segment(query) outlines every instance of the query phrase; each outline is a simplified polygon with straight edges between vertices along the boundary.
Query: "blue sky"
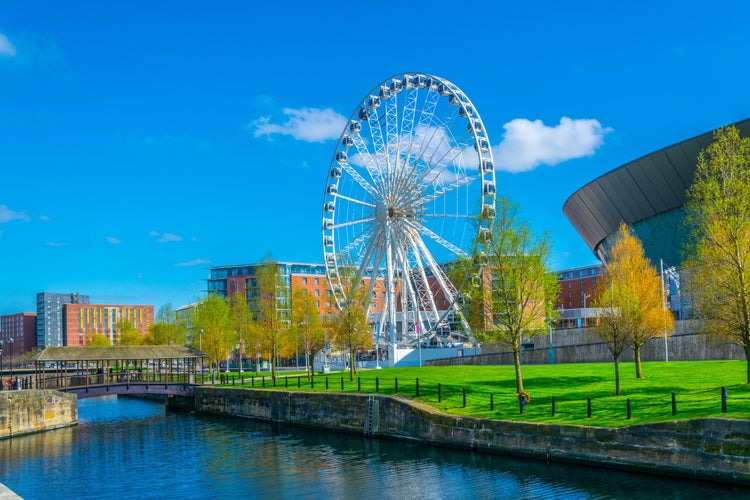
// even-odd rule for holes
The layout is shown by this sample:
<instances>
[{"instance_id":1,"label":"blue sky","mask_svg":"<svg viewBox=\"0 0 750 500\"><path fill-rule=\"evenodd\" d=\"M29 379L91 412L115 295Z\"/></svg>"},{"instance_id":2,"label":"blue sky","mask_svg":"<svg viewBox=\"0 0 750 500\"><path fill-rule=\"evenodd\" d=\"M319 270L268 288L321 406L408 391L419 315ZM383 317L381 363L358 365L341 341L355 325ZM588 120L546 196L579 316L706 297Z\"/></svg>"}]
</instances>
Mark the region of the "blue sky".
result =
<instances>
[{"instance_id":1,"label":"blue sky","mask_svg":"<svg viewBox=\"0 0 750 500\"><path fill-rule=\"evenodd\" d=\"M371 89L393 75L406 72L432 73L456 83L480 112L496 155L498 192L515 200L536 231L551 230L555 270L597 262L562 213L563 202L577 189L607 171L667 145L750 116L749 78L750 4L741 1L705 2L424 2L385 3L341 2L129 2L4 0L0 10L0 314L35 310L36 292L80 292L98 303L183 305L202 295L209 266L256 262L268 254L284 261L322 262L320 222L324 188L335 145L347 118Z\"/></svg>"}]
</instances>

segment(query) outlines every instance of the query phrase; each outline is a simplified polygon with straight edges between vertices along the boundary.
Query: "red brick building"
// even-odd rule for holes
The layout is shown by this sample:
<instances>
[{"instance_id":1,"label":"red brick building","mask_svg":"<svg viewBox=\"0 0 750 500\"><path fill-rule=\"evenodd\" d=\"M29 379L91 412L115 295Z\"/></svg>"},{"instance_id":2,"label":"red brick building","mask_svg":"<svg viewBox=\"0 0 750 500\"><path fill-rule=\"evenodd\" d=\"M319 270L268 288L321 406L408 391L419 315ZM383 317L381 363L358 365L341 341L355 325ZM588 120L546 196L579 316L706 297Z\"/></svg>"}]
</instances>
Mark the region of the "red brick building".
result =
<instances>
[{"instance_id":1,"label":"red brick building","mask_svg":"<svg viewBox=\"0 0 750 500\"><path fill-rule=\"evenodd\" d=\"M3 344L3 356L17 355L33 350L36 345L36 314L32 313L18 313L14 314L0 316L0 340Z\"/></svg>"}]
</instances>

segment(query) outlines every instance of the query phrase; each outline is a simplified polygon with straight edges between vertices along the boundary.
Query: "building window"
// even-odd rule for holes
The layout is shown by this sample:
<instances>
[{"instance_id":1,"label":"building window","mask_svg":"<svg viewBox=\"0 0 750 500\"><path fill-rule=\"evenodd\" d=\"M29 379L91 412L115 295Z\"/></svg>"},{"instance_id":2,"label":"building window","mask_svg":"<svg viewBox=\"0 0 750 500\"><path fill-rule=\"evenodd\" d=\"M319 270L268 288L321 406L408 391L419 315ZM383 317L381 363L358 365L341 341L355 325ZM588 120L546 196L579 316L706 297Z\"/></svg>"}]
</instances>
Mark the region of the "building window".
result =
<instances>
[{"instance_id":1,"label":"building window","mask_svg":"<svg viewBox=\"0 0 750 500\"><path fill-rule=\"evenodd\" d=\"M315 292L315 296L318 297L320 296L320 290L316 289Z\"/></svg>"},{"instance_id":2,"label":"building window","mask_svg":"<svg viewBox=\"0 0 750 500\"><path fill-rule=\"evenodd\" d=\"M302 283L303 285L307 285L307 278L305 277L302 278Z\"/></svg>"},{"instance_id":3,"label":"building window","mask_svg":"<svg viewBox=\"0 0 750 500\"><path fill-rule=\"evenodd\" d=\"M318 307L319 309L320 305L320 301L318 300L316 300L316 307Z\"/></svg>"},{"instance_id":4,"label":"building window","mask_svg":"<svg viewBox=\"0 0 750 500\"><path fill-rule=\"evenodd\" d=\"M314 283L315 285L319 285L319 278L315 277L317 278L314 278Z\"/></svg>"}]
</instances>

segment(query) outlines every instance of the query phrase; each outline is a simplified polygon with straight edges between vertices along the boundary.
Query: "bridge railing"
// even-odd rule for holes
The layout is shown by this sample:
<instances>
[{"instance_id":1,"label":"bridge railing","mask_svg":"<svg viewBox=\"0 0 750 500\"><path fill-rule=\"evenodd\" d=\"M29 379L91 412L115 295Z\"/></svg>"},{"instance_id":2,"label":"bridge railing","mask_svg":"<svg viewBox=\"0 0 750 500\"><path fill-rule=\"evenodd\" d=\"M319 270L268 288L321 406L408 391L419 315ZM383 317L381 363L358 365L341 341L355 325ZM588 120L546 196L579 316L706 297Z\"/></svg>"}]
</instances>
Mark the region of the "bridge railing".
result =
<instances>
[{"instance_id":1,"label":"bridge railing","mask_svg":"<svg viewBox=\"0 0 750 500\"><path fill-rule=\"evenodd\" d=\"M184 373L170 373L131 371L120 371L122 372L88 373L73 373L45 375L38 379L37 387L41 389L68 389L72 388L128 384L189 384L202 383L202 378L200 374Z\"/></svg>"}]
</instances>

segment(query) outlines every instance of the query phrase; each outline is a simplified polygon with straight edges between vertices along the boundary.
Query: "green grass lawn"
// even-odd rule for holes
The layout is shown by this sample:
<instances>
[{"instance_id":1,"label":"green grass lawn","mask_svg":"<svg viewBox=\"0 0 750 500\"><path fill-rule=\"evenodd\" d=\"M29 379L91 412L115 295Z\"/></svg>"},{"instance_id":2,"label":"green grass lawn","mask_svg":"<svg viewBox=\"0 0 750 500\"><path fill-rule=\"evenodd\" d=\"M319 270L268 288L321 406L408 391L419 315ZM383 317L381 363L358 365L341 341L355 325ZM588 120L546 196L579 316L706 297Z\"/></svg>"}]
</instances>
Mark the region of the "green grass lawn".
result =
<instances>
[{"instance_id":1,"label":"green grass lawn","mask_svg":"<svg viewBox=\"0 0 750 500\"><path fill-rule=\"evenodd\" d=\"M397 394L432 406L446 413L485 418L520 421L615 427L657 422L712 417L750 419L750 388L746 383L746 361L711 361L643 363L644 379L636 379L634 362L620 364L621 396L614 396L614 369L612 363L590 364L523 365L524 387L532 399L521 415L515 389L514 367L510 366L471 366L398 368L375 370L359 370L354 380L350 382L348 372L337 372L326 375L316 374L313 385L303 376L293 375L278 379L275 388L321 392L350 392ZM245 373L243 386L261 388L263 380ZM721 386L728 388L727 413L721 411ZM274 390L269 375L265 373L265 389ZM675 396L677 413L672 416L672 392ZM627 419L627 402L629 398L632 418ZM239 375L235 373L234 387L240 387ZM591 418L588 417L588 398L591 398ZM555 416L551 415L553 396L555 400ZM419 397L415 394L419 379ZM494 409L490 407L492 397Z\"/></svg>"}]
</instances>

